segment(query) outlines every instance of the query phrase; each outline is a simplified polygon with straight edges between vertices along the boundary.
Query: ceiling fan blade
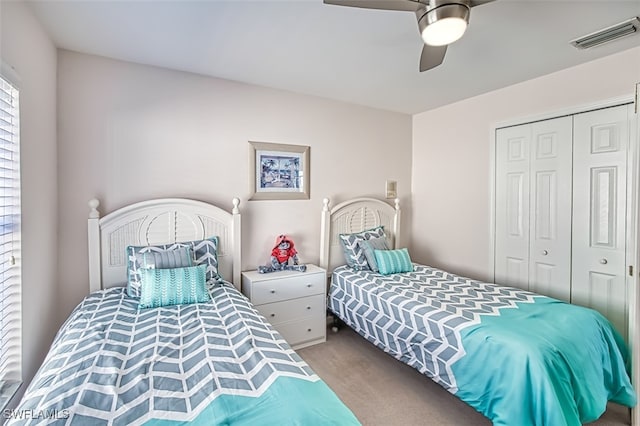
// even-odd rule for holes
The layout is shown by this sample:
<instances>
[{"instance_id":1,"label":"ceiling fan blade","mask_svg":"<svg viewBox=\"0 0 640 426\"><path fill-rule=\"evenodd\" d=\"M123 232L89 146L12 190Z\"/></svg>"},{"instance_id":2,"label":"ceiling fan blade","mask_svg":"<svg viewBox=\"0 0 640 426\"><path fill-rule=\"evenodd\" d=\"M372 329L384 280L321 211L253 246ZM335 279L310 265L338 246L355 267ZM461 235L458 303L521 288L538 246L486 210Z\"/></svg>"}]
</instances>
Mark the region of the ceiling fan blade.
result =
<instances>
[{"instance_id":1,"label":"ceiling fan blade","mask_svg":"<svg viewBox=\"0 0 640 426\"><path fill-rule=\"evenodd\" d=\"M324 4L374 9L405 11L415 12L417 9L424 8L426 5L416 0L324 0Z\"/></svg>"},{"instance_id":2,"label":"ceiling fan blade","mask_svg":"<svg viewBox=\"0 0 640 426\"><path fill-rule=\"evenodd\" d=\"M471 0L470 3L470 7L478 6L481 5L495 1L496 0Z\"/></svg>"},{"instance_id":3,"label":"ceiling fan blade","mask_svg":"<svg viewBox=\"0 0 640 426\"><path fill-rule=\"evenodd\" d=\"M421 56L420 61L420 72L426 71L430 69L434 68L438 66L443 62L445 54L446 54L447 46L430 46L425 44L423 47Z\"/></svg>"}]
</instances>

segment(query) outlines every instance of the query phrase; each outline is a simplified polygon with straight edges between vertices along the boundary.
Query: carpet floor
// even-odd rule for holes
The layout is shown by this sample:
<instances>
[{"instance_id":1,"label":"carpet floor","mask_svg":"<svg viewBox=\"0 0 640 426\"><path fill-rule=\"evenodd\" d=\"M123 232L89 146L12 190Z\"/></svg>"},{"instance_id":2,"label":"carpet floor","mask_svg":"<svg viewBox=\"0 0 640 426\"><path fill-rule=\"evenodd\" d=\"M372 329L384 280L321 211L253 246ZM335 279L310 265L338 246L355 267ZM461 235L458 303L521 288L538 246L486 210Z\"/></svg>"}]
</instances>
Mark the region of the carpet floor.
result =
<instances>
[{"instance_id":1,"label":"carpet floor","mask_svg":"<svg viewBox=\"0 0 640 426\"><path fill-rule=\"evenodd\" d=\"M327 330L327 342L298 350L299 354L311 367L335 392L365 426L416 425L456 425L491 425L490 421L472 408L414 369L394 359L344 325L337 334ZM628 408L609 403L607 412L597 421L589 425L606 426L630 425L630 415Z\"/></svg>"}]
</instances>

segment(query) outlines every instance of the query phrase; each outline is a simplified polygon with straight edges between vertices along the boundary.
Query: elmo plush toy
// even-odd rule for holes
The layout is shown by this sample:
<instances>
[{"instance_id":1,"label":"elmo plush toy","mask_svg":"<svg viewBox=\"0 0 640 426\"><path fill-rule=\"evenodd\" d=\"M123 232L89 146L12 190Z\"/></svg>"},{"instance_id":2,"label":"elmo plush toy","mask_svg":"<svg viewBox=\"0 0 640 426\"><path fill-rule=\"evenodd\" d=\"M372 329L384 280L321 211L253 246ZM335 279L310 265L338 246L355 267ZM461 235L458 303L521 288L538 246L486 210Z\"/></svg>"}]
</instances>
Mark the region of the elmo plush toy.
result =
<instances>
[{"instance_id":1,"label":"elmo plush toy","mask_svg":"<svg viewBox=\"0 0 640 426\"><path fill-rule=\"evenodd\" d=\"M267 266L258 266L258 273L265 273L283 270L294 270L303 272L306 271L306 265L299 263L297 252L294 247L294 242L285 235L283 234L277 237L275 245L272 250L271 255L271 265ZM288 261L291 259L292 264Z\"/></svg>"}]
</instances>

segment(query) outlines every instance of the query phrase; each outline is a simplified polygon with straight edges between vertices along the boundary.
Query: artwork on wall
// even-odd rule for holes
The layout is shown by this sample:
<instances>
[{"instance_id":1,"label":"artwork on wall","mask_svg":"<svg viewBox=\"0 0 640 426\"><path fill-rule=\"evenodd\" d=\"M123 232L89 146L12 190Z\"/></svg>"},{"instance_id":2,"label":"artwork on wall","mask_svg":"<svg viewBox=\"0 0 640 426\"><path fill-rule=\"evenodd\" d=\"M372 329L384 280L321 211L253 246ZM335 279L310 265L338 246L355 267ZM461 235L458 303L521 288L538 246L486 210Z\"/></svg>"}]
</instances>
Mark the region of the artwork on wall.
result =
<instances>
[{"instance_id":1,"label":"artwork on wall","mask_svg":"<svg viewBox=\"0 0 640 426\"><path fill-rule=\"evenodd\" d=\"M309 199L309 169L310 147L306 146L257 142L250 141L250 181L251 193L250 200L280 200Z\"/></svg>"}]
</instances>

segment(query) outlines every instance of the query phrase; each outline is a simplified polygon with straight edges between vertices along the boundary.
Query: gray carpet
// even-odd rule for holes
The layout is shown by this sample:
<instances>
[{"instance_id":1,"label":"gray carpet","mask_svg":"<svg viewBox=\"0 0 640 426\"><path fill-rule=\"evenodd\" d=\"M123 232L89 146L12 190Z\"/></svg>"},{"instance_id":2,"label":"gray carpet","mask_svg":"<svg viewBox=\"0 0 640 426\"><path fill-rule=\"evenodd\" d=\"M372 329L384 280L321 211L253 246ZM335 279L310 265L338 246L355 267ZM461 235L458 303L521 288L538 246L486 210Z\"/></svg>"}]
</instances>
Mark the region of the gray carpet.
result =
<instances>
[{"instance_id":1,"label":"gray carpet","mask_svg":"<svg viewBox=\"0 0 640 426\"><path fill-rule=\"evenodd\" d=\"M343 327L338 333L327 332L328 342L297 350L299 354L312 368L335 392L365 426L384 425L492 425L489 420L435 383L412 368L401 363L374 346L347 327ZM618 426L630 424L629 409L611 403L607 411L598 421L590 424L601 426Z\"/></svg>"}]
</instances>

